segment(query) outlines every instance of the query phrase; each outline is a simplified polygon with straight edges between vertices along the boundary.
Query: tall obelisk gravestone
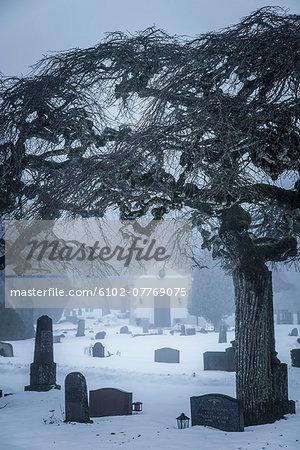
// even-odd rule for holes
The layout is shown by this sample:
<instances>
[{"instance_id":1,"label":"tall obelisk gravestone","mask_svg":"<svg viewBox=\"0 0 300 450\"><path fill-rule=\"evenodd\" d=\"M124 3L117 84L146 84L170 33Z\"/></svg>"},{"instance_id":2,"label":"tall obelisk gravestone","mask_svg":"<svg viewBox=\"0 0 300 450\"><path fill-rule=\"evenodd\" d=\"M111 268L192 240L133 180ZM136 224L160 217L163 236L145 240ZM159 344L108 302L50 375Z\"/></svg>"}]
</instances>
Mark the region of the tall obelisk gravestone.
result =
<instances>
[{"instance_id":1,"label":"tall obelisk gravestone","mask_svg":"<svg viewBox=\"0 0 300 450\"><path fill-rule=\"evenodd\" d=\"M53 360L53 344L52 323L52 319L45 315L37 319L37 325L35 343L34 361L30 366L30 385L25 387L25 391L48 391L53 388L60 389L60 386L56 384L56 364Z\"/></svg>"}]
</instances>

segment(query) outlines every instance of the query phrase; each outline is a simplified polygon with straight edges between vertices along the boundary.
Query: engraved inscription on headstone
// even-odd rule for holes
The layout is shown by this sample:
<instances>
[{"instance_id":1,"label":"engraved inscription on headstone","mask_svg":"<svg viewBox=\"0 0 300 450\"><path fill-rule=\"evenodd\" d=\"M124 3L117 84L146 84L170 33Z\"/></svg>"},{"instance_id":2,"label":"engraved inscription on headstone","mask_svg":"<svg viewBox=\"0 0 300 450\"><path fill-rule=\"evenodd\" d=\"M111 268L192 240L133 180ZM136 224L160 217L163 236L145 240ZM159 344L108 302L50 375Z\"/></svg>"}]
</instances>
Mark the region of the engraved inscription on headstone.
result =
<instances>
[{"instance_id":1,"label":"engraved inscription on headstone","mask_svg":"<svg viewBox=\"0 0 300 450\"><path fill-rule=\"evenodd\" d=\"M224 431L231 431L233 432L244 431L244 422L243 409L240 401L228 396L221 394L208 394L206 395L190 397L191 411L191 416L192 426L198 425L214 427Z\"/></svg>"},{"instance_id":2,"label":"engraved inscription on headstone","mask_svg":"<svg viewBox=\"0 0 300 450\"><path fill-rule=\"evenodd\" d=\"M52 320L50 317L44 315L37 319L37 325L35 342L34 361L30 366L30 385L25 387L25 391L48 391L53 388L60 389L60 386L56 384L56 365L53 360L53 355Z\"/></svg>"}]
</instances>

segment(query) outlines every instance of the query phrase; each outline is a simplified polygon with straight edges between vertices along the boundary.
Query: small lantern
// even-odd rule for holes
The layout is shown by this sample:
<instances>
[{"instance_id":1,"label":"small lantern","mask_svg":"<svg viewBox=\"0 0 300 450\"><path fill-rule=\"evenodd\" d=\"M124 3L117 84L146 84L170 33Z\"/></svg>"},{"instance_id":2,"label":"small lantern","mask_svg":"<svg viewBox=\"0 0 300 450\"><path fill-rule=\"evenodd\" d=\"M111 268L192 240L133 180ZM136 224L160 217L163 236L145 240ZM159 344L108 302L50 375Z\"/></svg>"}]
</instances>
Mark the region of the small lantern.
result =
<instances>
[{"instance_id":1,"label":"small lantern","mask_svg":"<svg viewBox=\"0 0 300 450\"><path fill-rule=\"evenodd\" d=\"M183 413L178 417L176 418L177 422L178 429L182 429L190 427L189 426L189 422L190 418L189 418Z\"/></svg>"},{"instance_id":2,"label":"small lantern","mask_svg":"<svg viewBox=\"0 0 300 450\"><path fill-rule=\"evenodd\" d=\"M132 411L136 412L140 412L142 411L142 407L143 403L141 402L133 402L132 405Z\"/></svg>"}]
</instances>

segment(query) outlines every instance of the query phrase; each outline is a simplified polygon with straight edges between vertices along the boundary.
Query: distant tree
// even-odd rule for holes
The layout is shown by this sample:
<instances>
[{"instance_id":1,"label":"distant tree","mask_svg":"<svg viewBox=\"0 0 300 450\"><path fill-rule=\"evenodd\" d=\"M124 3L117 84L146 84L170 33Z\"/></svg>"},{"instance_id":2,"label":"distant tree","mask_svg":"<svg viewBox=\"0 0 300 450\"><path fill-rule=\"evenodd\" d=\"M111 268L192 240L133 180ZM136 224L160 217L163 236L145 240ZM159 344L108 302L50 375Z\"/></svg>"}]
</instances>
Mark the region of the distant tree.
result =
<instances>
[{"instance_id":1,"label":"distant tree","mask_svg":"<svg viewBox=\"0 0 300 450\"><path fill-rule=\"evenodd\" d=\"M244 404L246 425L270 422L293 410L293 404L288 401L286 366L280 363L275 353L271 274L268 263L295 261L298 257L297 238L300 233L300 137L299 130L300 108L300 17L286 14L281 8L261 8L236 25L217 33L208 33L191 40L170 37L159 30L149 29L135 36L112 33L105 42L85 50L73 50L43 59L28 78L3 80L1 91L1 149L2 217L17 217L53 219L61 217L104 217L108 209L117 208L121 219L136 219L146 216L161 220L171 211L191 216L203 239L203 246L232 270L235 291L236 321L237 396ZM287 175L292 181L287 188L280 187L280 180Z\"/></svg>"},{"instance_id":2,"label":"distant tree","mask_svg":"<svg viewBox=\"0 0 300 450\"><path fill-rule=\"evenodd\" d=\"M192 297L192 305L189 309L189 313L197 317L203 317L208 322L213 323L215 331L219 331L219 328L223 320L234 313L235 304L234 303L234 291L231 277L224 275L224 272L217 268L203 268L202 270L193 270Z\"/></svg>"}]
</instances>

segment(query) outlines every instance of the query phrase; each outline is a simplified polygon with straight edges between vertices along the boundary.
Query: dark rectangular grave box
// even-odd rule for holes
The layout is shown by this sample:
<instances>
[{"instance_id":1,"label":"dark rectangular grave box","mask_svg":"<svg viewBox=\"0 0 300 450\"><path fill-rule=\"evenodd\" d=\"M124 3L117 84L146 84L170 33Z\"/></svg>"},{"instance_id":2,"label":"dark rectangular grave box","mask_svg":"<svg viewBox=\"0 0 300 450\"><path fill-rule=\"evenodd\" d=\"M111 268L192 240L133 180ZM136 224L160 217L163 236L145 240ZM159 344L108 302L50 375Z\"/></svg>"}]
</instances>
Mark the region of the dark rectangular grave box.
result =
<instances>
[{"instance_id":1,"label":"dark rectangular grave box","mask_svg":"<svg viewBox=\"0 0 300 450\"><path fill-rule=\"evenodd\" d=\"M204 353L203 354L204 370L223 370L223 371L227 370L227 359L226 352L217 352L209 351Z\"/></svg>"},{"instance_id":2,"label":"dark rectangular grave box","mask_svg":"<svg viewBox=\"0 0 300 450\"><path fill-rule=\"evenodd\" d=\"M244 431L244 417L241 402L231 397L221 394L208 394L206 395L190 397L191 411L191 420L192 426L198 425L207 426L230 432L239 432Z\"/></svg>"},{"instance_id":3,"label":"dark rectangular grave box","mask_svg":"<svg viewBox=\"0 0 300 450\"><path fill-rule=\"evenodd\" d=\"M122 415L132 415L132 393L123 391L118 389L110 388L103 388L101 389L89 391L89 411L91 417L100 417Z\"/></svg>"},{"instance_id":4,"label":"dark rectangular grave box","mask_svg":"<svg viewBox=\"0 0 300 450\"><path fill-rule=\"evenodd\" d=\"M159 349L155 350L155 354L154 358L155 362L172 363L179 363L180 358L180 354L179 350L174 349L166 347Z\"/></svg>"}]
</instances>

